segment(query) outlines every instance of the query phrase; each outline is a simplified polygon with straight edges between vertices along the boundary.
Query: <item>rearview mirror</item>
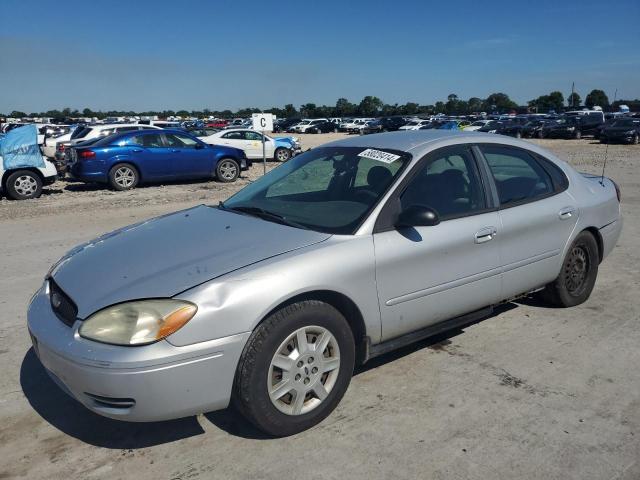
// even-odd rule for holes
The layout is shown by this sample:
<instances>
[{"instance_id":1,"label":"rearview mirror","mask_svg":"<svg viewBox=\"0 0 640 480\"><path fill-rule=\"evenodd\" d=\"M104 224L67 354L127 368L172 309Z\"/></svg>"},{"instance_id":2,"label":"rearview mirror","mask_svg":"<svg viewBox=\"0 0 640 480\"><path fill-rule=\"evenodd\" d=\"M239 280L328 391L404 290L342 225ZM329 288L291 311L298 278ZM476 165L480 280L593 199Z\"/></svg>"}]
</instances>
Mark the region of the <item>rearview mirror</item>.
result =
<instances>
[{"instance_id":1,"label":"rearview mirror","mask_svg":"<svg viewBox=\"0 0 640 480\"><path fill-rule=\"evenodd\" d=\"M406 227L429 226L439 225L440 221L438 214L434 209L420 205L412 205L403 210L399 215L396 223L396 227Z\"/></svg>"}]
</instances>

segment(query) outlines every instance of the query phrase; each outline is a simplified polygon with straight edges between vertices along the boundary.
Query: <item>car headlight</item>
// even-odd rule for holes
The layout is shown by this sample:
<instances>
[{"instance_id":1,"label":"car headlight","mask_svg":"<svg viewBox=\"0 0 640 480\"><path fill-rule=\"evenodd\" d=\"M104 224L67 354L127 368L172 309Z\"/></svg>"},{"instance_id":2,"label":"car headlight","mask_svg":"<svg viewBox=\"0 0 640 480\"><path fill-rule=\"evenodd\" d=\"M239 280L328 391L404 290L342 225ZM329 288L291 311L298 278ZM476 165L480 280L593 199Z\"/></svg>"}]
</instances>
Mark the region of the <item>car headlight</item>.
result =
<instances>
[{"instance_id":1,"label":"car headlight","mask_svg":"<svg viewBox=\"0 0 640 480\"><path fill-rule=\"evenodd\" d=\"M93 314L83 322L79 330L80 336L88 339L110 344L131 346L132 345L143 345L156 342L172 334L185 325L197 313L197 306L189 302L171 299L151 299L126 302L108 307Z\"/></svg>"},{"instance_id":2,"label":"car headlight","mask_svg":"<svg viewBox=\"0 0 640 480\"><path fill-rule=\"evenodd\" d=\"M570 131L574 131L575 129L575 127L567 127L567 129L565 130Z\"/></svg>"}]
</instances>

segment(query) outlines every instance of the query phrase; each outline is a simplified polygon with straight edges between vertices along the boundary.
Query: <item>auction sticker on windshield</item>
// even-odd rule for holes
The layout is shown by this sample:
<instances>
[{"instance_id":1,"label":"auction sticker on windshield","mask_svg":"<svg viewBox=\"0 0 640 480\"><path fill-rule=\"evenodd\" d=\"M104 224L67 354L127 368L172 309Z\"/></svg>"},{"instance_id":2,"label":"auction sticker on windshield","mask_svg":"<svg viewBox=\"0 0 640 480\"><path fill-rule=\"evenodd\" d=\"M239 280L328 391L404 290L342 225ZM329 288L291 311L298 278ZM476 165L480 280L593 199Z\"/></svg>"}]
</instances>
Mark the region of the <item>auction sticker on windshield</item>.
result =
<instances>
[{"instance_id":1,"label":"auction sticker on windshield","mask_svg":"<svg viewBox=\"0 0 640 480\"><path fill-rule=\"evenodd\" d=\"M401 158L400 155L396 155L391 153L373 149L368 149L358 154L358 156L378 161L389 164Z\"/></svg>"}]
</instances>

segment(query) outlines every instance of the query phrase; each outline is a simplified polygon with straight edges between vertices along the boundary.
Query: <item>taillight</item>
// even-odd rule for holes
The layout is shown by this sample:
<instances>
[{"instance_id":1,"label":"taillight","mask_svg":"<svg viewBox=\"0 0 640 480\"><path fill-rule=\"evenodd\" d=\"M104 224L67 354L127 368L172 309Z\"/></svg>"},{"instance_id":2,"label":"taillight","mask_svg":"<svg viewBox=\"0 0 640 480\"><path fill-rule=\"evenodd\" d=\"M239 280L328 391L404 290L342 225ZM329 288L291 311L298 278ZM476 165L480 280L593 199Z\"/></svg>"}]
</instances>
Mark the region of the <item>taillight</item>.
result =
<instances>
[{"instance_id":1,"label":"taillight","mask_svg":"<svg viewBox=\"0 0 640 480\"><path fill-rule=\"evenodd\" d=\"M96 156L96 154L94 151L88 150L84 150L79 153L79 157L85 159L92 158Z\"/></svg>"},{"instance_id":2,"label":"taillight","mask_svg":"<svg viewBox=\"0 0 640 480\"><path fill-rule=\"evenodd\" d=\"M64 152L65 148L65 145L63 144L57 144L57 151L62 152Z\"/></svg>"}]
</instances>

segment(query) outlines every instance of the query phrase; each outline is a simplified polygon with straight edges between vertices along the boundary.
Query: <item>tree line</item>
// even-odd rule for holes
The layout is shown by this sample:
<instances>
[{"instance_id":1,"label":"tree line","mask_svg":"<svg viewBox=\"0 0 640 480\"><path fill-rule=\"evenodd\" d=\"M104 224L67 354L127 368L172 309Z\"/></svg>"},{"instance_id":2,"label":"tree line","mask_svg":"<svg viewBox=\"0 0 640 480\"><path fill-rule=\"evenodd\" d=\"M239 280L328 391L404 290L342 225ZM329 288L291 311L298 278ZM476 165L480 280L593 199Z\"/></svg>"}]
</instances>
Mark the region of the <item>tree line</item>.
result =
<instances>
[{"instance_id":1,"label":"tree line","mask_svg":"<svg viewBox=\"0 0 640 480\"><path fill-rule=\"evenodd\" d=\"M390 104L385 103L377 96L366 96L358 103L353 103L345 98L339 98L334 105L317 105L313 103L306 103L297 108L292 104L267 109L251 108L243 108L235 111L229 110L170 110L137 112L131 111L95 111L89 108L81 110L67 108L42 112L27 113L14 110L5 116L16 118L35 117L45 117L61 120L71 118L86 117L102 119L109 117L154 116L165 118L172 116L205 118L209 117L224 118L247 117L254 113L272 113L279 118L312 117L348 117L352 116L369 117L400 115L431 115L435 114L458 115L465 115L483 112L492 113L527 112L546 113L551 111L560 112L566 109L582 108L582 99L576 91L568 95L566 101L561 91L554 91L529 101L525 106L516 104L506 93L493 93L486 98L472 97L466 100L459 98L454 92L448 96L446 101L439 101L434 104L423 105L413 102ZM603 90L594 89L585 98L584 107L601 106L604 110L617 109L620 104L627 104L633 112L640 110L640 100L619 100L610 104L607 96Z\"/></svg>"}]
</instances>

